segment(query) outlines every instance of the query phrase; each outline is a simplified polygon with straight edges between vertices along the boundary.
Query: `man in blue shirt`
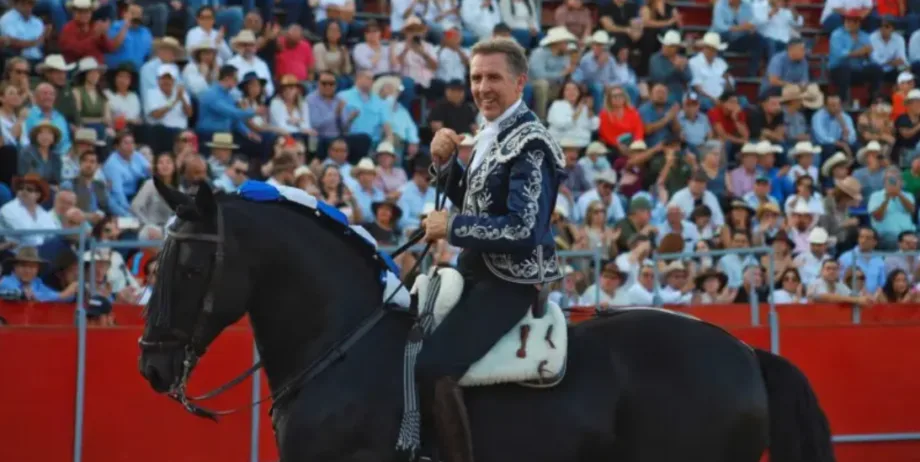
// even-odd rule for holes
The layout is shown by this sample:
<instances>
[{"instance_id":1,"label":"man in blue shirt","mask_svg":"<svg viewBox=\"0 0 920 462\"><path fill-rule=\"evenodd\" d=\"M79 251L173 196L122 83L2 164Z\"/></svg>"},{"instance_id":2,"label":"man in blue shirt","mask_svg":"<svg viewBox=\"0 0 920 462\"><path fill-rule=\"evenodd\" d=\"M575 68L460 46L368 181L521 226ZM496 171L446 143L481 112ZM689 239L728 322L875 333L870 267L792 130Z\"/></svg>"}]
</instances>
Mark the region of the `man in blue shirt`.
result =
<instances>
[{"instance_id":1,"label":"man in blue shirt","mask_svg":"<svg viewBox=\"0 0 920 462\"><path fill-rule=\"evenodd\" d=\"M714 8L712 24L712 30L719 33L722 39L729 43L729 50L739 52L746 52L750 54L748 69L748 76L758 76L760 66L765 46L763 37L758 34L754 18L753 9L750 2L739 0L718 0Z\"/></svg>"},{"instance_id":2,"label":"man in blue shirt","mask_svg":"<svg viewBox=\"0 0 920 462\"><path fill-rule=\"evenodd\" d=\"M672 138L675 133L679 133L679 124L676 117L680 111L680 105L676 102L668 104L668 87L662 83L654 83L650 90L650 99L638 109L645 129L645 141L649 147L653 148L666 139Z\"/></svg>"},{"instance_id":3,"label":"man in blue shirt","mask_svg":"<svg viewBox=\"0 0 920 462\"><path fill-rule=\"evenodd\" d=\"M37 125L42 122L48 121L60 130L61 136L60 141L56 144L54 149L57 154L62 155L70 150L71 146L70 126L67 120L61 113L54 109L57 93L54 87L49 83L41 83L36 88L34 92L34 98L35 104L30 108L24 124L24 130L28 133Z\"/></svg>"},{"instance_id":4,"label":"man in blue shirt","mask_svg":"<svg viewBox=\"0 0 920 462\"><path fill-rule=\"evenodd\" d=\"M845 17L844 26L836 29L830 36L829 67L832 80L837 86L839 95L846 102L850 101L850 91L852 83L868 83L870 90L870 100L874 100L880 90L882 78L882 71L880 67L869 59L872 52L872 47L868 34L860 30L861 16L857 13L848 13Z\"/></svg>"},{"instance_id":5,"label":"man in blue shirt","mask_svg":"<svg viewBox=\"0 0 920 462\"><path fill-rule=\"evenodd\" d=\"M40 265L48 263L39 257L37 248L25 246L19 248L12 259L14 267L13 273L0 279L0 292L7 294L18 293L24 301L55 302L71 299L75 294L77 289L77 283L73 282L61 292L57 292L46 286L38 276Z\"/></svg>"},{"instance_id":6,"label":"man in blue shirt","mask_svg":"<svg viewBox=\"0 0 920 462\"><path fill-rule=\"evenodd\" d=\"M123 20L113 22L110 28L108 36L112 42L114 51L106 55L105 61L109 68L114 68L124 63L129 63L139 70L142 66L151 50L153 39L150 30L142 24L143 8L136 4L131 4L124 11ZM118 34L124 26L130 30L124 35Z\"/></svg>"},{"instance_id":7,"label":"man in blue shirt","mask_svg":"<svg viewBox=\"0 0 920 462\"><path fill-rule=\"evenodd\" d=\"M50 26L46 27L40 19L32 14L32 9L35 1L29 0L13 0L13 7L0 17L0 50L9 50L21 56L34 63L39 62L43 58L42 46L47 37L49 37L51 30Z\"/></svg>"},{"instance_id":8,"label":"man in blue shirt","mask_svg":"<svg viewBox=\"0 0 920 462\"><path fill-rule=\"evenodd\" d=\"M795 85L804 88L809 82L810 77L805 45L801 39L793 39L788 43L786 51L777 53L770 60L762 81L759 94L764 95L772 88L782 88L788 85Z\"/></svg>"},{"instance_id":9,"label":"man in blue shirt","mask_svg":"<svg viewBox=\"0 0 920 462\"><path fill-rule=\"evenodd\" d=\"M385 133L390 134L390 127L385 118L386 110L383 102L379 96L371 91L373 84L373 77L370 71L363 70L357 73L354 87L338 93L337 97L345 103L344 112L348 134L365 134L369 136L373 144L379 143L383 138ZM367 152L361 152L361 156L367 155Z\"/></svg>"},{"instance_id":10,"label":"man in blue shirt","mask_svg":"<svg viewBox=\"0 0 920 462\"><path fill-rule=\"evenodd\" d=\"M138 190L142 181L151 177L151 165L143 155L136 151L134 137L129 133L123 133L115 137L115 150L110 154L103 167L104 175L111 185L110 207L113 213L119 216L133 216L130 206L131 200Z\"/></svg>"},{"instance_id":11,"label":"man in blue shirt","mask_svg":"<svg viewBox=\"0 0 920 462\"><path fill-rule=\"evenodd\" d=\"M211 139L215 133L226 133L230 132L244 136L254 142L260 142L261 138L258 134L251 131L244 122L257 114L253 109L242 109L237 106L231 93L238 83L236 67L224 65L219 70L217 83L213 84L210 88L199 94L199 105L197 115L196 131L200 139ZM207 148L206 144L201 146Z\"/></svg>"},{"instance_id":12,"label":"man in blue shirt","mask_svg":"<svg viewBox=\"0 0 920 462\"><path fill-rule=\"evenodd\" d=\"M857 133L852 118L843 110L841 97L837 95L829 95L826 100L825 107L815 112L812 118L811 125L815 142L821 146L823 154L821 158L826 159L836 151L841 150L851 155L855 150L857 139Z\"/></svg>"}]
</instances>

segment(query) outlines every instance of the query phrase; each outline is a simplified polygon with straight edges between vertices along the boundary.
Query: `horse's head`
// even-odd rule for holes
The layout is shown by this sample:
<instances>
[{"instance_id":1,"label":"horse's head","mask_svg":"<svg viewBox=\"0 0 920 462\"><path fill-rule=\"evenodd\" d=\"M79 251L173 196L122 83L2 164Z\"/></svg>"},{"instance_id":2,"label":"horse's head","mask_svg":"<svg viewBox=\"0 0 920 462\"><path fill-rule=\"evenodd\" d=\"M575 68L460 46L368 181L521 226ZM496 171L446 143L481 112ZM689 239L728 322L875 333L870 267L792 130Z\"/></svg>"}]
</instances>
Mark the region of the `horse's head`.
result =
<instances>
[{"instance_id":1,"label":"horse's head","mask_svg":"<svg viewBox=\"0 0 920 462\"><path fill-rule=\"evenodd\" d=\"M215 197L207 183L201 183L194 198L171 188L155 179L157 190L177 215L169 228L164 246L159 256L158 276L153 294L148 303L145 329L140 342L142 351L139 364L141 373L157 392L182 393L189 374L199 358L221 331L241 318L245 312L249 296L249 279L245 260L236 255L237 247L226 227L223 201Z\"/></svg>"}]
</instances>

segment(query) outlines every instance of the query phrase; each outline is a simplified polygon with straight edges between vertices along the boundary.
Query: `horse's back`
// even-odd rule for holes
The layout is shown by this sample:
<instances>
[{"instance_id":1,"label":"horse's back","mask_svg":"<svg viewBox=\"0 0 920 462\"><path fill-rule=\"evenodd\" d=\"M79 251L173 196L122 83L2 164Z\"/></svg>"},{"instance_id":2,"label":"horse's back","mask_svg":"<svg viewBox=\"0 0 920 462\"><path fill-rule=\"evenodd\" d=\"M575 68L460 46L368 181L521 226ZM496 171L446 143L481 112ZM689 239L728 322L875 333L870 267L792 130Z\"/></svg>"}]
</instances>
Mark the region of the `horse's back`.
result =
<instances>
[{"instance_id":1,"label":"horse's back","mask_svg":"<svg viewBox=\"0 0 920 462\"><path fill-rule=\"evenodd\" d=\"M698 455L709 461L756 462L767 440L767 399L756 357L748 347L718 327L687 317L656 310L631 310L626 312L587 321L571 328L569 335L569 359L566 377L557 387L546 390L531 390L515 386L493 387L468 391L477 440L495 438L488 450L517 451L499 454L517 460L586 461L604 459L632 462L647 461L665 462L687 460L687 455ZM530 441L541 436L567 434L569 438L555 438L551 446L508 444L514 441ZM485 460L503 460L489 453ZM541 449L543 453L529 454L532 449Z\"/></svg>"}]
</instances>

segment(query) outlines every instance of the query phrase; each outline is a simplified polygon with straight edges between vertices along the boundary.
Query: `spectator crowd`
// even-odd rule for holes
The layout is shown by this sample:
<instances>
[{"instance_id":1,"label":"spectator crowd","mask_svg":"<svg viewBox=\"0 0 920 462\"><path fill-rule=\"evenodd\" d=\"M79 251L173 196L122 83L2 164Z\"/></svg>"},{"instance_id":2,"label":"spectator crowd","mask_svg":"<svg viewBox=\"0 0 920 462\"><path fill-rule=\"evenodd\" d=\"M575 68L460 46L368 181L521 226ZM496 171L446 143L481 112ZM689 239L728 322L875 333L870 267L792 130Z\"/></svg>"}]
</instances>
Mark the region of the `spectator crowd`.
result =
<instances>
[{"instance_id":1,"label":"spectator crowd","mask_svg":"<svg viewBox=\"0 0 920 462\"><path fill-rule=\"evenodd\" d=\"M471 44L495 36L517 41L531 57L523 99L544 122L565 153L567 175L551 222L559 248L600 253L600 269L588 257L569 258L552 298L565 307L772 301L849 303L906 302L920 299L916 198L920 190L920 93L913 74L920 72L920 1L828 0L812 29L801 12L784 0L714 0L710 24L698 31L689 25L682 5L664 0L543 3L531 0L390 0L384 14L364 13L371 0L201 0L158 2L143 0L0 0L0 215L0 226L9 231L88 228L96 240L160 240L171 212L153 186L153 178L192 194L202 181L228 193L250 178L303 189L339 209L386 247L400 245L433 207L435 192L428 173L427 141L442 126L467 135L458 155L465 162L474 150L480 119L468 89ZM0 296L41 301L69 301L75 297L79 265L94 269L86 283L101 314L111 302L144 304L156 275L155 248L77 254L77 237L32 233L7 236L0 244L5 260ZM433 255L436 264L453 265L460 250L440 241ZM747 249L772 247L775 260L770 274L767 255ZM652 255L681 254L686 258L662 258L654 265ZM705 252L735 249L717 257ZM399 260L409 269L414 255Z\"/></svg>"}]
</instances>

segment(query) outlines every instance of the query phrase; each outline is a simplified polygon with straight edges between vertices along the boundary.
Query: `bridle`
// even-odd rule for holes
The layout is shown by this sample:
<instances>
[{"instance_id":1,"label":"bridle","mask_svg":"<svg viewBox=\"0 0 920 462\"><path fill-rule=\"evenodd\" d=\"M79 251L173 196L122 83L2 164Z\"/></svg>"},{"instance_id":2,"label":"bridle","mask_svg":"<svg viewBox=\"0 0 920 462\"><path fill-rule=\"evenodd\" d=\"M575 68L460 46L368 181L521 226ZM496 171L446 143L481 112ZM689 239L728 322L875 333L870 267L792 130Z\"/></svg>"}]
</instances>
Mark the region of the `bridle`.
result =
<instances>
[{"instance_id":1,"label":"bridle","mask_svg":"<svg viewBox=\"0 0 920 462\"><path fill-rule=\"evenodd\" d=\"M231 414L257 406L271 399L272 403L271 413L280 401L316 377L330 366L345 356L346 352L379 322L387 313L386 308L393 298L405 285L405 281L401 281L388 297L343 338L336 342L308 366L287 380L277 391L247 405L225 410L210 410L194 403L211 399L238 385L263 367L261 359L237 376L224 384L204 394L191 397L187 395L187 386L192 371L207 348L202 339L207 321L214 311L214 299L218 282L222 273L225 255L224 248L225 244L224 223L221 205L216 203L217 234L197 233L185 233L167 227L167 236L178 242L191 241L214 243L216 247L213 268L202 304L202 308L190 336L176 329L170 329L173 340L145 341L142 336L138 341L142 350L161 350L184 347L184 355L181 374L172 384L167 395L182 405L186 410L194 415L216 421L218 417ZM435 199L435 210L442 210L448 196L443 190L441 169L447 162L436 168ZM424 238L425 230L419 227L407 241L391 254L393 258L405 252ZM417 271L432 247L432 242L428 242L407 275ZM454 168L450 168L447 177L447 184L451 184ZM455 162L455 154L448 162Z\"/></svg>"}]
</instances>

